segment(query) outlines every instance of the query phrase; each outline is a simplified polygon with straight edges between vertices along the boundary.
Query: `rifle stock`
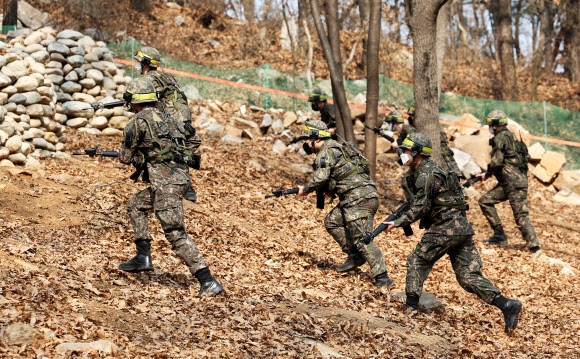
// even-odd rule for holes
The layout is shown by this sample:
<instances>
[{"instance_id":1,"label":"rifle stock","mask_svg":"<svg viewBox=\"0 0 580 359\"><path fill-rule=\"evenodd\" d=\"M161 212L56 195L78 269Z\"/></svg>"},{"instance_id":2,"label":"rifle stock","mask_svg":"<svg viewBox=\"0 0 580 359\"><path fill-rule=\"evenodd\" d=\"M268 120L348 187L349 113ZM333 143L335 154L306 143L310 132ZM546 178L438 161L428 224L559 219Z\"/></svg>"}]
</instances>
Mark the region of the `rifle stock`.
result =
<instances>
[{"instance_id":1,"label":"rifle stock","mask_svg":"<svg viewBox=\"0 0 580 359\"><path fill-rule=\"evenodd\" d=\"M386 229L389 227L385 224L383 222L393 222L404 214L410 207L410 201L405 202L399 207L383 221L382 221L380 225L372 232L366 234L362 239L363 244L369 244L373 239ZM413 236L413 231L410 225L406 225L408 226L403 227L404 232L406 236Z\"/></svg>"},{"instance_id":2,"label":"rifle stock","mask_svg":"<svg viewBox=\"0 0 580 359\"><path fill-rule=\"evenodd\" d=\"M76 155L87 155L92 158L93 157L97 156L104 157L108 157L115 158L119 156L119 153L116 151L104 151L100 150L98 146L94 148L87 148L82 152L76 151L71 154Z\"/></svg>"},{"instance_id":3,"label":"rifle stock","mask_svg":"<svg viewBox=\"0 0 580 359\"><path fill-rule=\"evenodd\" d=\"M274 197L279 198L279 197L291 194L296 194L299 192L299 188L297 186L296 188L292 188L287 190L280 189L272 191L272 194L268 195L265 196L266 200L268 198Z\"/></svg>"}]
</instances>

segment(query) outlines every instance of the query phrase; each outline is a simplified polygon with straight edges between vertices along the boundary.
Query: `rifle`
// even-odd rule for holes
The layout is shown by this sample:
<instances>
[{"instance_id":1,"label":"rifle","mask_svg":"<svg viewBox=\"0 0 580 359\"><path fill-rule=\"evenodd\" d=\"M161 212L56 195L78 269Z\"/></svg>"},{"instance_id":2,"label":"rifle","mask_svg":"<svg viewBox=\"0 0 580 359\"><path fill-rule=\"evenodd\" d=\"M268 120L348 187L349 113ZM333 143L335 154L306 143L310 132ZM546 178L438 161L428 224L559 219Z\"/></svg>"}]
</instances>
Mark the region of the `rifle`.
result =
<instances>
[{"instance_id":1,"label":"rifle","mask_svg":"<svg viewBox=\"0 0 580 359\"><path fill-rule=\"evenodd\" d=\"M116 151L102 151L98 146L94 148L87 148L83 151L85 152L80 152L76 151L71 154L76 155L87 155L92 158L96 156L103 157L111 157L115 158L119 156L119 153Z\"/></svg>"},{"instance_id":2,"label":"rifle","mask_svg":"<svg viewBox=\"0 0 580 359\"><path fill-rule=\"evenodd\" d=\"M388 216L383 222L392 222L400 217L410 209L410 200L403 203ZM370 243L373 239L388 227L388 225L381 223L372 233L368 233L361 239L365 245ZM413 231L410 225L406 225L408 226L403 227L404 232L406 236L413 236ZM398 202L401 203L401 201Z\"/></svg>"},{"instance_id":3,"label":"rifle","mask_svg":"<svg viewBox=\"0 0 580 359\"><path fill-rule=\"evenodd\" d=\"M465 188L469 188L470 187L476 183L480 181L481 181L481 177L475 177L470 180L466 181L462 186Z\"/></svg>"},{"instance_id":4,"label":"rifle","mask_svg":"<svg viewBox=\"0 0 580 359\"><path fill-rule=\"evenodd\" d=\"M367 128L371 130L376 134L377 134L386 139L390 142L392 143L396 141L395 140L394 138L383 133L381 129L378 127L373 128L366 125L365 124L365 128Z\"/></svg>"},{"instance_id":5,"label":"rifle","mask_svg":"<svg viewBox=\"0 0 580 359\"><path fill-rule=\"evenodd\" d=\"M102 109L114 108L115 107L123 106L127 103L126 102L122 100L120 101L116 101L105 103L99 102L95 102L90 104L91 107L82 109L83 110L88 110L92 108L95 111Z\"/></svg>"},{"instance_id":6,"label":"rifle","mask_svg":"<svg viewBox=\"0 0 580 359\"><path fill-rule=\"evenodd\" d=\"M283 190L282 188L272 191L272 194L268 195L265 196L266 200L268 198L274 197L279 198L279 197L291 194L296 194L299 192L299 188L295 187L297 188L292 188L287 190Z\"/></svg>"}]
</instances>

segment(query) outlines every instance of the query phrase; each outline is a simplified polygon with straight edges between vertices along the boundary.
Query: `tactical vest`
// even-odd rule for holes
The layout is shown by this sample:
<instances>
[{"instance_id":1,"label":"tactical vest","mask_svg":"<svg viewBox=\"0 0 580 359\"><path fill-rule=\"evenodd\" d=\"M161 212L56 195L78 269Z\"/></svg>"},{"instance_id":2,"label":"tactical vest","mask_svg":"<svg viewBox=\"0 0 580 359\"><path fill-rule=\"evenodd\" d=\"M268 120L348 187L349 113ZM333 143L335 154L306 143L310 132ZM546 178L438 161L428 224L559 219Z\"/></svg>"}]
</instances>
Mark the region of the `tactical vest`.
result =
<instances>
[{"instance_id":1,"label":"tactical vest","mask_svg":"<svg viewBox=\"0 0 580 359\"><path fill-rule=\"evenodd\" d=\"M190 132L193 128L182 122L175 120L169 116L160 116L156 110L151 109L151 118L140 117L147 125L150 132L152 141L155 144L155 148L147 150L144 156L146 162L152 163L172 161L186 163L191 161L193 153L187 148L186 143L187 138L195 134Z\"/></svg>"},{"instance_id":2,"label":"tactical vest","mask_svg":"<svg viewBox=\"0 0 580 359\"><path fill-rule=\"evenodd\" d=\"M368 162L360 152L346 144L342 145L335 141L332 142L328 149L333 148L339 149L342 154L342 158L338 159L337 165L335 167L328 185L328 191L333 191L337 183L342 181L351 176L356 174L369 175L370 171ZM324 169L325 165L321 159L320 167Z\"/></svg>"},{"instance_id":3,"label":"tactical vest","mask_svg":"<svg viewBox=\"0 0 580 359\"><path fill-rule=\"evenodd\" d=\"M430 193L429 195L433 204L432 211L436 211L445 208L452 208L459 209L463 211L467 211L466 201L466 197L463 193L461 188L455 188L458 184L451 183L454 180L449 173L444 172L437 166L433 168L433 175L444 183L445 191L438 193Z\"/></svg>"},{"instance_id":4,"label":"tactical vest","mask_svg":"<svg viewBox=\"0 0 580 359\"><path fill-rule=\"evenodd\" d=\"M191 121L191 112L189 109L186 96L181 90L175 79L170 75L164 72L153 71L148 73L150 75L154 77L162 86L158 93L160 103L164 106L163 110L168 113L171 117L175 118L183 122L187 122Z\"/></svg>"},{"instance_id":5,"label":"tactical vest","mask_svg":"<svg viewBox=\"0 0 580 359\"><path fill-rule=\"evenodd\" d=\"M508 144L504 144L501 149L504 154L504 162L512 165L519 168L527 170L527 164L529 161L529 157L525 143L522 141L517 139L513 133L509 130L505 130L501 132L509 139ZM493 140L492 145L492 155L498 149Z\"/></svg>"}]
</instances>

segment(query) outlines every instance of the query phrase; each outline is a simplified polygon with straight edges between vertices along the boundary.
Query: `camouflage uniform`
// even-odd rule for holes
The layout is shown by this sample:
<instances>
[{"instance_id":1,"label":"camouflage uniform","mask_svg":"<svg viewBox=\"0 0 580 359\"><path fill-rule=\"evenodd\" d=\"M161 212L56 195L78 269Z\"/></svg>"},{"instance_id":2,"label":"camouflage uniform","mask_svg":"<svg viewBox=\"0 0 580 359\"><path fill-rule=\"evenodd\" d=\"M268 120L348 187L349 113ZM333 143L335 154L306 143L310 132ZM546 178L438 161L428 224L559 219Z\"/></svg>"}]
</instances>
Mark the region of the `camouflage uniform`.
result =
<instances>
[{"instance_id":1,"label":"camouflage uniform","mask_svg":"<svg viewBox=\"0 0 580 359\"><path fill-rule=\"evenodd\" d=\"M420 242L407 259L406 293L408 298L414 298L418 301L421 294L423 285L434 264L444 255L448 254L457 279L462 288L471 293L475 293L487 303L491 303L500 292L481 272L482 263L478 252L474 245L472 237L474 233L471 225L465 216L465 212L455 204L457 198L451 191L447 179L447 174L429 158L425 158L416 169L416 177L414 195L411 200L411 208L402 216L394 222L396 227L403 227L421 219L420 227L427 229Z\"/></svg>"},{"instance_id":2,"label":"camouflage uniform","mask_svg":"<svg viewBox=\"0 0 580 359\"><path fill-rule=\"evenodd\" d=\"M480 198L479 203L481 209L488 221L493 228L502 224L494 205L509 199L514 216L517 225L520 230L528 248L539 247L538 239L530 220L527 199L528 182L527 173L527 164L520 157L516 151L516 139L514 134L505 127L496 134L492 142L492 159L488 167L487 174L496 176L498 183L495 187Z\"/></svg>"},{"instance_id":3,"label":"camouflage uniform","mask_svg":"<svg viewBox=\"0 0 580 359\"><path fill-rule=\"evenodd\" d=\"M321 116L321 120L326 124L328 128L331 128L336 127L336 122L335 118L334 105L330 104L327 102L325 102L324 106L320 112Z\"/></svg>"},{"instance_id":4,"label":"camouflage uniform","mask_svg":"<svg viewBox=\"0 0 580 359\"><path fill-rule=\"evenodd\" d=\"M158 109L151 107L145 107L142 111L136 114L128 123L124 131L124 140L119 152L119 159L122 164L139 164L145 161L151 187L139 192L130 199L127 208L135 235L135 241L144 240L150 242L152 238L148 227L148 212L152 209L160 222L166 238L172 244L172 249L185 263L192 274L208 266L197 247L185 230L183 206L182 199L191 186L188 165L182 160L173 157L171 152L162 159L161 149L171 145L173 141L171 138L177 131L185 137L186 148L193 148L193 128L187 129L183 124L163 115Z\"/></svg>"},{"instance_id":5,"label":"camouflage uniform","mask_svg":"<svg viewBox=\"0 0 580 359\"><path fill-rule=\"evenodd\" d=\"M342 145L334 140L330 139L325 141L316 158L314 164L315 171L311 180L303 189L304 193L313 192L326 186L326 194L339 199L339 204L327 214L324 224L328 232L346 253L350 253L360 247L360 252L369 264L371 268L371 274L375 277L387 271L381 251L373 241L367 245L361 242L362 237L373 230L373 220L379 205L378 196L375 185L363 168L359 167L346 156Z\"/></svg>"},{"instance_id":6,"label":"camouflage uniform","mask_svg":"<svg viewBox=\"0 0 580 359\"><path fill-rule=\"evenodd\" d=\"M401 186L403 190L406 200L410 199L413 194L412 190L407 182L407 177L411 176L415 176L415 171L413 168L409 168L407 172L404 175L401 180ZM402 127L401 131L397 139L398 146L400 146L406 137L411 134L417 132L414 126L405 123ZM400 150L397 151L400 152Z\"/></svg>"}]
</instances>

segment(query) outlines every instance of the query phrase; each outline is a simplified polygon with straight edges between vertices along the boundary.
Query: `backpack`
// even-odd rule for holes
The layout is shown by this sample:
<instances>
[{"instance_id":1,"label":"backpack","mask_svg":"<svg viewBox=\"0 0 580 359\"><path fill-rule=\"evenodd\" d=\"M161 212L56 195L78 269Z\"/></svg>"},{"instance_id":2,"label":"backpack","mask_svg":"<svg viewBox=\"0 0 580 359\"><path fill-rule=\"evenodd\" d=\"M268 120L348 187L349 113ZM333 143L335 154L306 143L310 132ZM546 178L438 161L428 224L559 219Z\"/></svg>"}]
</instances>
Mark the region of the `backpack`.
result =
<instances>
[{"instance_id":1,"label":"backpack","mask_svg":"<svg viewBox=\"0 0 580 359\"><path fill-rule=\"evenodd\" d=\"M191 112L189 109L186 96L180 88L175 79L169 73L155 71L150 73L163 87L158 94L159 100L164 108L162 109L169 115L177 119L182 122L191 122Z\"/></svg>"},{"instance_id":2,"label":"backpack","mask_svg":"<svg viewBox=\"0 0 580 359\"><path fill-rule=\"evenodd\" d=\"M515 146L516 152L522 163L522 169L524 166L527 170L527 163L531 162L531 157L529 154L528 149L525 143L522 139L521 135L521 131L520 133L520 137L519 141L516 137Z\"/></svg>"}]
</instances>

